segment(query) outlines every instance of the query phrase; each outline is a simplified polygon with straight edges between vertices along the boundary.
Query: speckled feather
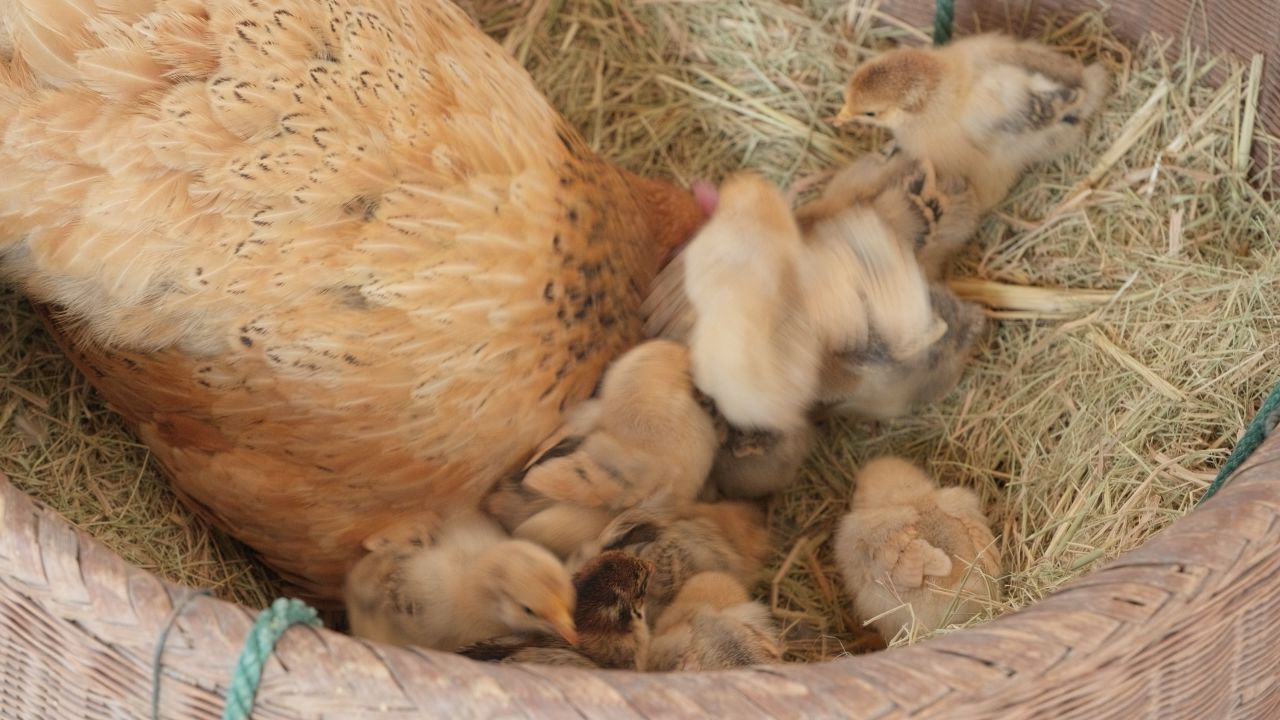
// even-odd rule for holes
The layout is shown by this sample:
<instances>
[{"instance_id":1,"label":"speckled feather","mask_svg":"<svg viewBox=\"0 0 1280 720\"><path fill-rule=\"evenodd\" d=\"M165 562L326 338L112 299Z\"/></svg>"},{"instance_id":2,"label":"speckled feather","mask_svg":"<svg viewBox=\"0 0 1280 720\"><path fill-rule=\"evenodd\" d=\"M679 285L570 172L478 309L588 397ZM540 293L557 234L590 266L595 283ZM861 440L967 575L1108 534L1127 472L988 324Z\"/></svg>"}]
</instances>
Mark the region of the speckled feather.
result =
<instances>
[{"instance_id":1,"label":"speckled feather","mask_svg":"<svg viewBox=\"0 0 1280 720\"><path fill-rule=\"evenodd\" d=\"M0 268L37 302L53 305L69 349L109 401L133 423L184 495L315 597L334 597L363 537L413 509L469 506L501 474L518 466L555 427L564 405L588 395L606 363L639 337L638 306L660 257L692 232L703 215L690 194L618 171L595 156L538 93L524 71L448 2L187 0L121 3L9 3L0 22Z\"/></svg>"}]
</instances>

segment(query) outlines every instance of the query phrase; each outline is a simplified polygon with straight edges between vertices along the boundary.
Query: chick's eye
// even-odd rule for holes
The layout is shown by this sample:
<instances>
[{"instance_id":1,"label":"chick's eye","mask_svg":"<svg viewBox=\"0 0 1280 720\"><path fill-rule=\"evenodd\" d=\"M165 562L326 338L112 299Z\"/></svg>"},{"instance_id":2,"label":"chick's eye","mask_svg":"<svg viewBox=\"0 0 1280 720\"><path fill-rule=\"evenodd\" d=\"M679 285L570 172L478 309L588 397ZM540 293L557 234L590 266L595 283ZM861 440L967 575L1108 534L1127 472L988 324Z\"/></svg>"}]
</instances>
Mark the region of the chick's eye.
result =
<instances>
[{"instance_id":1,"label":"chick's eye","mask_svg":"<svg viewBox=\"0 0 1280 720\"><path fill-rule=\"evenodd\" d=\"M535 613L533 609L526 605L522 605L521 608L526 615L534 617Z\"/></svg>"},{"instance_id":2,"label":"chick's eye","mask_svg":"<svg viewBox=\"0 0 1280 720\"><path fill-rule=\"evenodd\" d=\"M866 117L876 117L877 113L876 111L866 111L862 113Z\"/></svg>"}]
</instances>

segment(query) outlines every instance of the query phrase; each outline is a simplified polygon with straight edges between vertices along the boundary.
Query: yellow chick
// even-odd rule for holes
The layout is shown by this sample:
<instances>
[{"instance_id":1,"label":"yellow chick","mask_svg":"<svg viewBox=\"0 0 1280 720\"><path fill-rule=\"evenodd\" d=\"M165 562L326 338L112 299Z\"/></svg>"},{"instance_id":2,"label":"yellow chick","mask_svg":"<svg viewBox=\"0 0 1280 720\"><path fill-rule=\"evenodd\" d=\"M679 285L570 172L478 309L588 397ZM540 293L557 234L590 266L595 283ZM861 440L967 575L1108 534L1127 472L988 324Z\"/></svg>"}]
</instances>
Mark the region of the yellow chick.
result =
<instances>
[{"instance_id":1,"label":"yellow chick","mask_svg":"<svg viewBox=\"0 0 1280 720\"><path fill-rule=\"evenodd\" d=\"M573 615L576 593L563 564L546 550L530 542L510 539L494 521L477 513L464 513L439 524L431 533L382 539L379 547L359 561L347 576L344 595L352 634L390 644L417 645L444 650L517 631L554 633L573 645L578 641Z\"/></svg>"},{"instance_id":2,"label":"yellow chick","mask_svg":"<svg viewBox=\"0 0 1280 720\"><path fill-rule=\"evenodd\" d=\"M757 175L745 173L729 178L721 188L714 214L683 252L684 288L694 319L688 338L695 385L713 399L728 422L737 428L791 430L807 424L806 413L816 393L822 347L806 320L804 295L806 266L804 240L784 196L774 185Z\"/></svg>"},{"instance_id":3,"label":"yellow chick","mask_svg":"<svg viewBox=\"0 0 1280 720\"><path fill-rule=\"evenodd\" d=\"M733 576L718 572L703 572L689 578L671 604L657 620L645 670L656 671L691 670L713 670L780 662L782 654L778 630L764 606L751 600L743 586Z\"/></svg>"},{"instance_id":4,"label":"yellow chick","mask_svg":"<svg viewBox=\"0 0 1280 720\"><path fill-rule=\"evenodd\" d=\"M835 215L855 205L870 206L899 240L913 249L917 260L930 281L941 279L946 262L961 249L973 235L980 219L977 198L966 177L958 174L939 176L933 164L926 159L913 159L895 146L888 156L876 152L868 153L838 172L827 185L819 198L796 210L797 220L806 231L821 218Z\"/></svg>"},{"instance_id":5,"label":"yellow chick","mask_svg":"<svg viewBox=\"0 0 1280 720\"><path fill-rule=\"evenodd\" d=\"M689 345L696 387L708 397L707 409L721 423L722 443L713 467L714 484L729 497L756 498L789 485L808 450L811 430L807 414L818 393L817 382L823 354L822 339L810 327L804 294L811 271L806 245L784 196L775 186L757 175L746 173L729 178L718 192L711 219L656 280L645 308L649 332Z\"/></svg>"},{"instance_id":6,"label":"yellow chick","mask_svg":"<svg viewBox=\"0 0 1280 720\"><path fill-rule=\"evenodd\" d=\"M808 237L813 269L806 292L811 325L823 340L826 349L816 404L839 413L884 419L900 416L919 403L934 400L955 385L985 322L976 306L962 305L945 287L930 283L909 245L899 241L882 217L869 206L856 204L830 215L811 218Z\"/></svg>"},{"instance_id":7,"label":"yellow chick","mask_svg":"<svg viewBox=\"0 0 1280 720\"><path fill-rule=\"evenodd\" d=\"M843 519L834 541L834 553L858 616L873 626L887 641L901 635L911 637L955 623L962 623L981 613L985 605L999 600L1000 559L996 543L973 491L959 487L941 488L918 467L901 458L881 457L866 464L856 478L851 511Z\"/></svg>"},{"instance_id":8,"label":"yellow chick","mask_svg":"<svg viewBox=\"0 0 1280 720\"><path fill-rule=\"evenodd\" d=\"M883 53L859 67L848 82L844 103L835 124L859 123L887 128L909 156L929 159L942 174L963 174L974 187L981 211L998 205L1028 165L1055 157L1082 141L1085 123L1100 109L1108 91L1107 71L1098 64L1086 66L1075 59L1037 43L994 33L963 38L937 48L900 48Z\"/></svg>"},{"instance_id":9,"label":"yellow chick","mask_svg":"<svg viewBox=\"0 0 1280 720\"><path fill-rule=\"evenodd\" d=\"M461 654L479 660L494 662L524 662L550 665L636 669L644 666L650 639L650 631L646 620L644 598L653 567L650 562L622 552L606 552L588 561L573 578L578 600L574 617L581 639L576 648L559 638L546 635L513 635L477 643L461 650Z\"/></svg>"},{"instance_id":10,"label":"yellow chick","mask_svg":"<svg viewBox=\"0 0 1280 720\"><path fill-rule=\"evenodd\" d=\"M744 584L755 583L769 548L763 513L748 503L700 503L685 505L658 499L642 504L619 515L596 540L583 546L567 563L572 568L588 562L602 552L623 551L653 563L654 571L649 580L646 596L647 608L653 618L663 610L689 578L703 571L722 571Z\"/></svg>"},{"instance_id":11,"label":"yellow chick","mask_svg":"<svg viewBox=\"0 0 1280 720\"><path fill-rule=\"evenodd\" d=\"M757 498L787 487L794 479L811 445L811 427L804 413L814 408L875 418L897 417L917 404L938 398L956 383L985 323L975 306L961 305L944 287L933 287L918 255L940 276L942 263L972 233L978 215L972 191L961 176L940 180L930 164L899 153L887 159L870 155L851 166L817 202L801 210L795 226L767 218L786 212L782 194L756 177L746 186L726 184L711 220L675 262L660 275L646 303L647 331L691 343L696 381L727 428L712 470L710 487L731 498ZM764 248L750 259L761 275L772 261L774 278L799 277L804 290L797 295L780 292L751 293L747 274L705 272L697 254L749 252L756 242ZM787 329L805 328L810 342L798 353L769 331L771 318L782 318ZM807 371L817 344L818 382L787 385L786 371ZM720 297L724 298L704 313L694 296ZM728 206L753 198L751 204L724 218ZM774 396L788 399L771 405L751 404ZM757 218L755 225L734 226L740 217ZM699 341L717 352L699 353ZM804 233L797 247L795 233L800 227ZM737 371L750 364L752 373Z\"/></svg>"},{"instance_id":12,"label":"yellow chick","mask_svg":"<svg viewBox=\"0 0 1280 720\"><path fill-rule=\"evenodd\" d=\"M540 543L564 557L581 544L595 537L615 514L655 495L690 502L699 494L711 467L718 443L714 423L696 399L690 371L688 351L678 343L655 339L629 350L605 372L598 397L574 409L550 446L516 475L501 482L484 506L517 536Z\"/></svg>"}]
</instances>

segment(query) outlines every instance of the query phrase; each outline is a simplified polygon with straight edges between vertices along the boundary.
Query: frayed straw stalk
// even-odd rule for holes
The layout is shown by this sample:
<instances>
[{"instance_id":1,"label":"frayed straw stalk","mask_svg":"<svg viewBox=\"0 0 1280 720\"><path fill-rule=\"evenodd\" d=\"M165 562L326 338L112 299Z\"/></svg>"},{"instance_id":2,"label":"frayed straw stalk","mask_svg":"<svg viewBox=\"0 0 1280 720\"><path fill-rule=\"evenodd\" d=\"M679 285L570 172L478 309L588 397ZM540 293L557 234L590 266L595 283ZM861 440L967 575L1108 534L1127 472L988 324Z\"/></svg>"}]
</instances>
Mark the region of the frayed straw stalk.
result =
<instances>
[{"instance_id":1,"label":"frayed straw stalk","mask_svg":"<svg viewBox=\"0 0 1280 720\"><path fill-rule=\"evenodd\" d=\"M758 588L787 630L792 660L816 660L880 646L853 618L827 542L848 502L852 472L870 456L893 453L920 461L944 483L975 487L986 503L1003 552L1005 600L988 617L1032 603L1073 577L1135 546L1191 509L1271 383L1280 330L1277 314L1280 208L1269 202L1275 168L1247 166L1250 155L1275 156L1276 141L1255 124L1260 60L1244 64L1187 50L1176 63L1165 59L1170 39L1148 38L1130 47L1113 38L1103 14L1088 13L1042 29L1042 40L1109 67L1115 91L1085 145L1061 160L1034 169L984 227L953 273L952 288L988 308L997 328L951 396L894 423L830 423L796 487L771 502L769 518L776 553ZM881 135L839 135L824 122L838 109L844 80L860 61L888 44L925 38L867 4L812 0L726 0L719 2L577 0L481 0L462 4L528 68L541 89L600 153L633 170L687 181L754 168L801 196L815 190L834 167L886 139ZM41 332L25 304L11 293L0 297L0 470L136 563L180 582L214 586L222 596L260 607L275 591L268 573L177 505L142 449L121 429Z\"/></svg>"}]
</instances>

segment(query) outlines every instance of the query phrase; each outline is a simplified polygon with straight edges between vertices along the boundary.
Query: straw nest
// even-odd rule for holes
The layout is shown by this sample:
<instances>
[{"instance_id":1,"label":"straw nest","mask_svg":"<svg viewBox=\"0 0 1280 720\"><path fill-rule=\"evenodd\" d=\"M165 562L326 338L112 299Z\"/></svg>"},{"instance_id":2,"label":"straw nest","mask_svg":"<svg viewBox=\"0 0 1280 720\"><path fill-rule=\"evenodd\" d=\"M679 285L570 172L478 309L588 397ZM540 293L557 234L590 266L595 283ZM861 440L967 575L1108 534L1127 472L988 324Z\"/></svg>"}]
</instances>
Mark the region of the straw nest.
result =
<instances>
[{"instance_id":1,"label":"straw nest","mask_svg":"<svg viewBox=\"0 0 1280 720\"><path fill-rule=\"evenodd\" d=\"M813 660L874 648L879 642L856 625L826 543L847 503L853 471L867 458L891 452L919 460L945 483L976 487L988 507L1004 553L1006 600L991 615L1032 603L1097 563L1132 548L1191 509L1276 377L1272 359L1279 342L1280 206L1271 201L1276 141L1253 126L1260 60L1252 65L1185 51L1177 63L1166 61L1172 41L1150 38L1128 47L1108 33L1105 16L1090 12L1028 33L1111 68L1115 92L1085 146L1058 162L1035 169L984 227L954 273L957 291L988 304L998 328L951 397L894 423L829 425L795 489L772 501L769 515L776 552L759 589L788 630L791 660ZM801 197L818 186L832 168L884 138L836 134L825 122L839 106L843 83L858 61L890 42L925 38L862 2L735 0L717 3L481 0L462 4L529 69L540 87L602 154L633 170L689 181L753 167ZM276 592L271 576L243 549L209 528L176 502L144 448L132 440L56 348L18 295L0 290L0 472L141 567L251 606L263 606ZM1267 162L1246 169L1255 146Z\"/></svg>"}]
</instances>

